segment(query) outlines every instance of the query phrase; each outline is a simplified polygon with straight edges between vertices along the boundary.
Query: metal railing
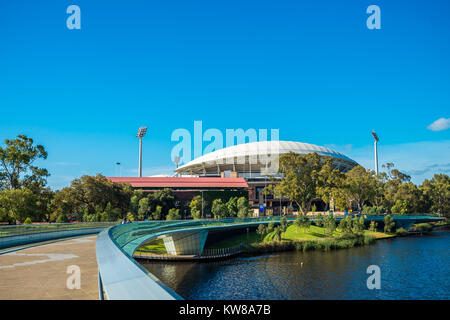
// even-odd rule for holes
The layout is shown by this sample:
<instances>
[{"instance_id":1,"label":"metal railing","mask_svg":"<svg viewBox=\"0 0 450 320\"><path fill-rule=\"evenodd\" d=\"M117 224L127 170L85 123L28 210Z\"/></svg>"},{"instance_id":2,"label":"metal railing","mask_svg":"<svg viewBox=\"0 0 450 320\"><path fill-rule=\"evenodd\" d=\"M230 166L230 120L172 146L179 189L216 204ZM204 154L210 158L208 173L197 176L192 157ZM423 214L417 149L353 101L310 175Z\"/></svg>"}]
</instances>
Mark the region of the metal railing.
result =
<instances>
[{"instance_id":1,"label":"metal railing","mask_svg":"<svg viewBox=\"0 0 450 320\"><path fill-rule=\"evenodd\" d=\"M7 248L32 243L45 241L74 236L98 233L104 229L118 224L118 222L82 222L78 223L59 223L39 224L7 226L0 226L0 248Z\"/></svg>"}]
</instances>

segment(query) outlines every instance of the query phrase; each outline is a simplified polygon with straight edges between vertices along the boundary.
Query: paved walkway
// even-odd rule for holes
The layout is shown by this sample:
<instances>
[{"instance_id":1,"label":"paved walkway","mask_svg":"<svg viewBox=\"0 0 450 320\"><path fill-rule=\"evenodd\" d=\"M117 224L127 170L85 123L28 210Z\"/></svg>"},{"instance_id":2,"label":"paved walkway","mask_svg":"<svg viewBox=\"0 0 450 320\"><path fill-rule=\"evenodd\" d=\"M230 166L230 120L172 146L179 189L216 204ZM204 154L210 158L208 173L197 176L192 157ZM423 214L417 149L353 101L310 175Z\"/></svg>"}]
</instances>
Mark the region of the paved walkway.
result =
<instances>
[{"instance_id":1,"label":"paved walkway","mask_svg":"<svg viewBox=\"0 0 450 320\"><path fill-rule=\"evenodd\" d=\"M96 235L91 235L37 246L0 255L0 300L15 299L45 299L49 300L58 299L70 300L75 299L98 299L97 260L96 262L95 245ZM68 266L78 266L80 271L80 289L71 289L67 288L68 277L74 277L74 273L68 273ZM69 281L69 286L74 286L75 281Z\"/></svg>"}]
</instances>

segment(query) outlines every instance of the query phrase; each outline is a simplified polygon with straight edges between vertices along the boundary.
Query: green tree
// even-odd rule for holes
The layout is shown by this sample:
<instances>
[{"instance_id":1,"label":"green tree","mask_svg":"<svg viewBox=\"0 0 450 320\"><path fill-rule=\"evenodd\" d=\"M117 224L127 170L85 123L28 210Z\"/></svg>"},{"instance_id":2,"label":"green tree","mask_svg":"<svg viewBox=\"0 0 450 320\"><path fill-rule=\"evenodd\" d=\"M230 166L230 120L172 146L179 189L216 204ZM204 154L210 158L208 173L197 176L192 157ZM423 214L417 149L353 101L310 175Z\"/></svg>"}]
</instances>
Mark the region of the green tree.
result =
<instances>
[{"instance_id":1,"label":"green tree","mask_svg":"<svg viewBox=\"0 0 450 320\"><path fill-rule=\"evenodd\" d=\"M36 222L38 219L38 215L36 211L36 197L30 189L26 188L21 189L9 189L0 191L0 217L1 221L6 221L10 223L14 223L16 221L23 221L29 217Z\"/></svg>"},{"instance_id":2,"label":"green tree","mask_svg":"<svg viewBox=\"0 0 450 320\"><path fill-rule=\"evenodd\" d=\"M320 172L322 166L322 162L319 155L317 153L305 154L298 154L291 152L280 156L280 161L279 171L283 174L283 178L276 188L279 192L297 204L302 214L306 214L310 209L312 201L318 196L317 190L322 182L319 172Z\"/></svg>"},{"instance_id":3,"label":"green tree","mask_svg":"<svg viewBox=\"0 0 450 320\"><path fill-rule=\"evenodd\" d=\"M155 210L152 214L153 220L161 220L162 218L162 206L158 205L159 206L156 206Z\"/></svg>"},{"instance_id":4,"label":"green tree","mask_svg":"<svg viewBox=\"0 0 450 320\"><path fill-rule=\"evenodd\" d=\"M343 188L348 198L351 202L355 203L359 211L361 212L365 201L373 201L376 193L376 181L375 176L373 171L367 170L361 166L356 166L346 173Z\"/></svg>"},{"instance_id":5,"label":"green tree","mask_svg":"<svg viewBox=\"0 0 450 320\"><path fill-rule=\"evenodd\" d=\"M370 223L369 230L369 231L373 232L376 232L377 230L377 224L376 222L372 220Z\"/></svg>"},{"instance_id":6,"label":"green tree","mask_svg":"<svg viewBox=\"0 0 450 320\"><path fill-rule=\"evenodd\" d=\"M166 220L177 220L181 219L181 217L179 213L179 209L173 208L172 207L169 211L168 215L166 216Z\"/></svg>"},{"instance_id":7,"label":"green tree","mask_svg":"<svg viewBox=\"0 0 450 320\"><path fill-rule=\"evenodd\" d=\"M201 206L201 197L199 197L200 199L196 198L199 196L195 196L191 201L189 205L192 218L195 219L201 219L202 217Z\"/></svg>"},{"instance_id":8,"label":"green tree","mask_svg":"<svg viewBox=\"0 0 450 320\"><path fill-rule=\"evenodd\" d=\"M40 187L46 185L46 179L49 175L47 170L36 166L33 164L39 159L46 159L48 154L44 147L41 145L35 145L33 139L23 135L18 135L17 138L12 140L8 139L5 140L5 147L0 147L0 189L16 189L26 187L33 190L36 187Z\"/></svg>"},{"instance_id":9,"label":"green tree","mask_svg":"<svg viewBox=\"0 0 450 320\"><path fill-rule=\"evenodd\" d=\"M228 210L226 206L223 202L222 199L218 198L220 199L215 199L212 204L212 213L216 219L218 219L226 217L228 213Z\"/></svg>"},{"instance_id":10,"label":"green tree","mask_svg":"<svg viewBox=\"0 0 450 320\"><path fill-rule=\"evenodd\" d=\"M281 230L282 232L286 232L286 230L288 227L288 222L286 218L286 217L283 216L280 220L280 224Z\"/></svg>"},{"instance_id":11,"label":"green tree","mask_svg":"<svg viewBox=\"0 0 450 320\"><path fill-rule=\"evenodd\" d=\"M230 197L226 203L227 213L227 217L236 217L238 212L237 202L238 198L236 197Z\"/></svg>"},{"instance_id":12,"label":"green tree","mask_svg":"<svg viewBox=\"0 0 450 320\"><path fill-rule=\"evenodd\" d=\"M304 215L298 216L294 223L299 227L303 229L309 230L311 224L311 220L307 217Z\"/></svg>"},{"instance_id":13,"label":"green tree","mask_svg":"<svg viewBox=\"0 0 450 320\"><path fill-rule=\"evenodd\" d=\"M130 209L129 214L133 217L133 221L138 218L139 212L139 198L136 194L132 196L130 200L130 204L129 209ZM128 217L128 214L127 215Z\"/></svg>"},{"instance_id":14,"label":"green tree","mask_svg":"<svg viewBox=\"0 0 450 320\"><path fill-rule=\"evenodd\" d=\"M31 218L27 217L24 222L24 224L32 224L32 222Z\"/></svg>"},{"instance_id":15,"label":"green tree","mask_svg":"<svg viewBox=\"0 0 450 320\"><path fill-rule=\"evenodd\" d=\"M384 218L384 232L386 233L390 233L392 232L394 227L395 227L395 223L393 219L390 215L386 215Z\"/></svg>"},{"instance_id":16,"label":"green tree","mask_svg":"<svg viewBox=\"0 0 450 320\"><path fill-rule=\"evenodd\" d=\"M267 233L267 229L265 225L263 224L259 224L257 229L256 232L258 235L263 236Z\"/></svg>"},{"instance_id":17,"label":"green tree","mask_svg":"<svg viewBox=\"0 0 450 320\"><path fill-rule=\"evenodd\" d=\"M314 223L317 225L315 226L321 227L325 227L325 220L323 215L319 213L316 217L315 216Z\"/></svg>"},{"instance_id":18,"label":"green tree","mask_svg":"<svg viewBox=\"0 0 450 320\"><path fill-rule=\"evenodd\" d=\"M334 217L330 215L328 215L324 218L324 222L325 234L328 236L332 236L334 231L336 230L336 221Z\"/></svg>"},{"instance_id":19,"label":"green tree","mask_svg":"<svg viewBox=\"0 0 450 320\"><path fill-rule=\"evenodd\" d=\"M139 221L143 221L148 213L149 211L150 206L149 205L149 198L145 197L139 200L139 202L138 214L137 218Z\"/></svg>"},{"instance_id":20,"label":"green tree","mask_svg":"<svg viewBox=\"0 0 450 320\"><path fill-rule=\"evenodd\" d=\"M250 206L247 198L245 197L239 197L237 201L237 208L238 212L237 214L239 218L245 218L249 216L251 211L251 207Z\"/></svg>"},{"instance_id":21,"label":"green tree","mask_svg":"<svg viewBox=\"0 0 450 320\"><path fill-rule=\"evenodd\" d=\"M280 226L278 226L272 231L274 232L273 239L273 240L277 241L281 241L282 237L282 230Z\"/></svg>"},{"instance_id":22,"label":"green tree","mask_svg":"<svg viewBox=\"0 0 450 320\"><path fill-rule=\"evenodd\" d=\"M430 208L426 211L429 211L443 215L450 219L450 177L445 174L435 174L431 180L426 179L420 187L423 194L430 202Z\"/></svg>"}]
</instances>

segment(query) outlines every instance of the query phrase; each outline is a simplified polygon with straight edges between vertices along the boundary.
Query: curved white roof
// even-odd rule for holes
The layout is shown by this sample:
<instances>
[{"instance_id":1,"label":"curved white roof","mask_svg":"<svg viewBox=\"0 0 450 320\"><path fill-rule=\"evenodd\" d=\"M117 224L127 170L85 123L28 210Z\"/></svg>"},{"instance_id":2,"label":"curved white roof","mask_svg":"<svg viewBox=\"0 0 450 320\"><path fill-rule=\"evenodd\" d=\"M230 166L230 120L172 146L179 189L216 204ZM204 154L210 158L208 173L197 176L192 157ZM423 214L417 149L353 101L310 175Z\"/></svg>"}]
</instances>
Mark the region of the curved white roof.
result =
<instances>
[{"instance_id":1,"label":"curved white roof","mask_svg":"<svg viewBox=\"0 0 450 320\"><path fill-rule=\"evenodd\" d=\"M342 154L331 149L311 144L291 141L261 141L255 142L232 146L211 152L195 159L179 167L176 171L179 172L189 171L190 168L212 164L226 159L250 156L258 156L275 154L279 154L279 155L291 152L302 154L306 154L315 152L321 156L328 156L333 158L342 160L351 166L357 166L356 162Z\"/></svg>"}]
</instances>

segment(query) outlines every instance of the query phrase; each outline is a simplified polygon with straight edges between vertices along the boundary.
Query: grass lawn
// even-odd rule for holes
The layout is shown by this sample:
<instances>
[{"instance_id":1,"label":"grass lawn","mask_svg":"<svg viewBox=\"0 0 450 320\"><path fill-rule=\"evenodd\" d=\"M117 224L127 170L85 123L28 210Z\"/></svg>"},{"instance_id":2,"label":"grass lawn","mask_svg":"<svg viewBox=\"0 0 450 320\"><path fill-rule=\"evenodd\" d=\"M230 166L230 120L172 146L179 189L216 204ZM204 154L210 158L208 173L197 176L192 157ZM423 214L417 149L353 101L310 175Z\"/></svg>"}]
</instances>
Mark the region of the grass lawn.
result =
<instances>
[{"instance_id":1,"label":"grass lawn","mask_svg":"<svg viewBox=\"0 0 450 320\"><path fill-rule=\"evenodd\" d=\"M155 240L146 245L140 247L136 252L137 253L141 252L144 253L164 254L167 254L166 247L165 249L164 243L162 239L159 239Z\"/></svg>"}]
</instances>

